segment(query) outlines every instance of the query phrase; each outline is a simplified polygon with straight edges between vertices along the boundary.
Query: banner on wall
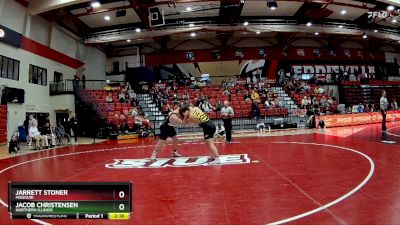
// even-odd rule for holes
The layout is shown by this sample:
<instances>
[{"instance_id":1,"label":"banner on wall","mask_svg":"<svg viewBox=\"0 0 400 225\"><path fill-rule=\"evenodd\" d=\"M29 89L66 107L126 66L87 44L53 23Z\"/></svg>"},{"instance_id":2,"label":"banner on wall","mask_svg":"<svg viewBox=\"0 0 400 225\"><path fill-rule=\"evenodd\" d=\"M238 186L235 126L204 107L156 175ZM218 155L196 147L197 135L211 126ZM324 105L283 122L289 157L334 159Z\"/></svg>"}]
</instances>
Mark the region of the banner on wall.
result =
<instances>
[{"instance_id":1,"label":"banner on wall","mask_svg":"<svg viewBox=\"0 0 400 225\"><path fill-rule=\"evenodd\" d=\"M375 66L367 65L331 65L327 64L317 65L303 65L293 64L295 65L291 65L291 69L293 70L295 74L307 74L311 75L316 74L319 81L320 80L326 80L328 75L330 76L332 73L339 74L340 71L345 72L346 72L350 75L351 74L355 74L356 72L360 72L363 74L367 73L370 74L375 74Z\"/></svg>"},{"instance_id":2,"label":"banner on wall","mask_svg":"<svg viewBox=\"0 0 400 225\"><path fill-rule=\"evenodd\" d=\"M366 124L381 123L382 119L381 113L379 112L374 112L370 113L363 113L353 114L331 115L323 115L319 117L323 120L324 120L326 128L327 127L333 127L346 126L361 125ZM397 110L393 111L388 111L386 121L396 121L400 120L400 110ZM318 118L316 118L316 124L318 124Z\"/></svg>"}]
</instances>

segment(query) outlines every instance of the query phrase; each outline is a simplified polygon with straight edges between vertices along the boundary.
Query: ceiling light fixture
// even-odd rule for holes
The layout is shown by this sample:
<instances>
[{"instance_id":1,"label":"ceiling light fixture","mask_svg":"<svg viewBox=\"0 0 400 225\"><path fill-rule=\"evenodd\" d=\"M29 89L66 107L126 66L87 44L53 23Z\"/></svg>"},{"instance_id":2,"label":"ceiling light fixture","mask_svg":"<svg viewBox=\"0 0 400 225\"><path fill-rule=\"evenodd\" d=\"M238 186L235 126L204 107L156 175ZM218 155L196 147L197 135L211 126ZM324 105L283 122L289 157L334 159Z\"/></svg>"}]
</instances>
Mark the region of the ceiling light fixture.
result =
<instances>
[{"instance_id":1,"label":"ceiling light fixture","mask_svg":"<svg viewBox=\"0 0 400 225\"><path fill-rule=\"evenodd\" d=\"M347 14L347 11L346 10L342 10L341 13L343 15Z\"/></svg>"},{"instance_id":2,"label":"ceiling light fixture","mask_svg":"<svg viewBox=\"0 0 400 225\"><path fill-rule=\"evenodd\" d=\"M318 36L319 34L319 32L315 32L315 35Z\"/></svg>"},{"instance_id":3,"label":"ceiling light fixture","mask_svg":"<svg viewBox=\"0 0 400 225\"><path fill-rule=\"evenodd\" d=\"M256 34L260 34L261 32L260 31L256 31Z\"/></svg>"},{"instance_id":4,"label":"ceiling light fixture","mask_svg":"<svg viewBox=\"0 0 400 225\"><path fill-rule=\"evenodd\" d=\"M367 39L368 38L367 34L364 33L362 37L364 38L362 39Z\"/></svg>"},{"instance_id":5,"label":"ceiling light fixture","mask_svg":"<svg viewBox=\"0 0 400 225\"><path fill-rule=\"evenodd\" d=\"M104 15L104 19L107 21L109 21L111 19L110 16L106 15L105 17Z\"/></svg>"},{"instance_id":6,"label":"ceiling light fixture","mask_svg":"<svg viewBox=\"0 0 400 225\"><path fill-rule=\"evenodd\" d=\"M189 23L189 27L194 27L194 24L193 23Z\"/></svg>"},{"instance_id":7,"label":"ceiling light fixture","mask_svg":"<svg viewBox=\"0 0 400 225\"><path fill-rule=\"evenodd\" d=\"M129 43L132 41L129 39L126 41Z\"/></svg>"},{"instance_id":8,"label":"ceiling light fixture","mask_svg":"<svg viewBox=\"0 0 400 225\"><path fill-rule=\"evenodd\" d=\"M312 22L309 22L305 25L309 27L312 26Z\"/></svg>"},{"instance_id":9,"label":"ceiling light fixture","mask_svg":"<svg viewBox=\"0 0 400 225\"><path fill-rule=\"evenodd\" d=\"M245 26L247 26L249 24L246 20L243 24Z\"/></svg>"},{"instance_id":10,"label":"ceiling light fixture","mask_svg":"<svg viewBox=\"0 0 400 225\"><path fill-rule=\"evenodd\" d=\"M393 23L397 23L397 19L392 19L391 22Z\"/></svg>"},{"instance_id":11,"label":"ceiling light fixture","mask_svg":"<svg viewBox=\"0 0 400 225\"><path fill-rule=\"evenodd\" d=\"M342 25L337 26L341 29L345 26Z\"/></svg>"},{"instance_id":12,"label":"ceiling light fixture","mask_svg":"<svg viewBox=\"0 0 400 225\"><path fill-rule=\"evenodd\" d=\"M195 37L196 35L197 34L193 32L189 35L192 37Z\"/></svg>"},{"instance_id":13,"label":"ceiling light fixture","mask_svg":"<svg viewBox=\"0 0 400 225\"><path fill-rule=\"evenodd\" d=\"M136 28L135 30L137 33L141 32L141 29L140 28Z\"/></svg>"},{"instance_id":14,"label":"ceiling light fixture","mask_svg":"<svg viewBox=\"0 0 400 225\"><path fill-rule=\"evenodd\" d=\"M92 8L98 8L102 5L100 3L96 1L97 2L92 2L91 5Z\"/></svg>"},{"instance_id":15,"label":"ceiling light fixture","mask_svg":"<svg viewBox=\"0 0 400 225\"><path fill-rule=\"evenodd\" d=\"M192 9L191 7L187 7L186 10L187 11L189 12L193 10Z\"/></svg>"},{"instance_id":16,"label":"ceiling light fixture","mask_svg":"<svg viewBox=\"0 0 400 225\"><path fill-rule=\"evenodd\" d=\"M378 30L376 29L373 31L376 33L378 33Z\"/></svg>"},{"instance_id":17,"label":"ceiling light fixture","mask_svg":"<svg viewBox=\"0 0 400 225\"><path fill-rule=\"evenodd\" d=\"M387 10L391 11L395 10L395 7L393 5L389 5L387 8Z\"/></svg>"}]
</instances>

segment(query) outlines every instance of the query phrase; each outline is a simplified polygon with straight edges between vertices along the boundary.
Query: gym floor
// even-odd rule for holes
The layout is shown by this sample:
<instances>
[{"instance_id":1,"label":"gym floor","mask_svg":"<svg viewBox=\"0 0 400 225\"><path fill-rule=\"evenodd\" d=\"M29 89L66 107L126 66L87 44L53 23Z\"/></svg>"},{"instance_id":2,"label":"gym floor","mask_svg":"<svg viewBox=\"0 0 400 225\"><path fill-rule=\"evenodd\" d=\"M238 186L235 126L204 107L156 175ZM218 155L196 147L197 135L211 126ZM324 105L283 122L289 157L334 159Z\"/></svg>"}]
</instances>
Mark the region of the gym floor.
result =
<instances>
[{"instance_id":1,"label":"gym floor","mask_svg":"<svg viewBox=\"0 0 400 225\"><path fill-rule=\"evenodd\" d=\"M223 156L239 159L233 163L228 162L221 165L208 165L204 160L209 153L204 143L199 139L182 138L182 142L179 152L187 158L181 159L179 167L173 160L163 159L156 165L148 162L141 166L127 166L123 168L115 159L144 159L149 158L156 143L154 139L140 139L120 142L116 141L108 141L96 144L69 146L57 149L31 153L0 160L0 212L1 224L72 224L161 224L165 225L182 224L205 225L228 224L357 224L400 224L400 163L400 123L389 123L390 140L396 142L392 144L382 143L380 137L380 124L340 128L332 128L322 131L302 134L298 132L278 135L245 135L246 137L235 137L231 144L217 141L216 145ZM133 195L133 212L129 221L92 220L46 220L42 221L18 220L10 220L7 210L7 181L132 181L134 186ZM169 145L159 154L159 158L170 158L173 146Z\"/></svg>"}]
</instances>

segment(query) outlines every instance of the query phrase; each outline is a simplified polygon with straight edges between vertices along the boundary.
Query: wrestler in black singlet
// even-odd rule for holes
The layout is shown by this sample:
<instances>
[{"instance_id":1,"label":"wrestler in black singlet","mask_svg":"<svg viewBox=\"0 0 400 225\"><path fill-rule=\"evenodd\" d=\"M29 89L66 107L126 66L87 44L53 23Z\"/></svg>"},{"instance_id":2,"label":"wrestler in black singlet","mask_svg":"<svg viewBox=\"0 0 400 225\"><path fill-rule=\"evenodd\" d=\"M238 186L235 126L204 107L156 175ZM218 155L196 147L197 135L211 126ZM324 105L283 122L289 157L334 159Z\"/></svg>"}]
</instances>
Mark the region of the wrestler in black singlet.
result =
<instances>
[{"instance_id":1,"label":"wrestler in black singlet","mask_svg":"<svg viewBox=\"0 0 400 225\"><path fill-rule=\"evenodd\" d=\"M173 137L177 135L177 133L174 126L170 125L170 119L171 115L175 114L176 115L179 117L180 116L176 113L170 113L166 118L162 124L160 126L160 139L163 140L167 140L168 137Z\"/></svg>"}]
</instances>

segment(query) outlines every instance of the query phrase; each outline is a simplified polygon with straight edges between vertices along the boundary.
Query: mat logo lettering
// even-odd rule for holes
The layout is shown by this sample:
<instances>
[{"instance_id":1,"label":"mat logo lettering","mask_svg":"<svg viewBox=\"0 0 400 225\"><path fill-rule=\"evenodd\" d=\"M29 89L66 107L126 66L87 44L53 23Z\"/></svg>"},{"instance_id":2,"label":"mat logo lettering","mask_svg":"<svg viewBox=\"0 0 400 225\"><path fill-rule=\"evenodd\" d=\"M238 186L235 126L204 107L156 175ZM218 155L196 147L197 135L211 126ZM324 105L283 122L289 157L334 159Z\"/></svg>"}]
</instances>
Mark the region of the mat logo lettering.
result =
<instances>
[{"instance_id":1,"label":"mat logo lettering","mask_svg":"<svg viewBox=\"0 0 400 225\"><path fill-rule=\"evenodd\" d=\"M232 154L228 155L220 155L221 164L208 164L213 161L207 156L184 157L174 158L158 158L157 160L153 161L147 158L145 159L114 159L114 163L110 163L105 165L106 168L117 169L145 168L155 168L178 167L185 167L206 166L217 165L221 166L222 165L243 164L250 163L250 159L247 154Z\"/></svg>"}]
</instances>

